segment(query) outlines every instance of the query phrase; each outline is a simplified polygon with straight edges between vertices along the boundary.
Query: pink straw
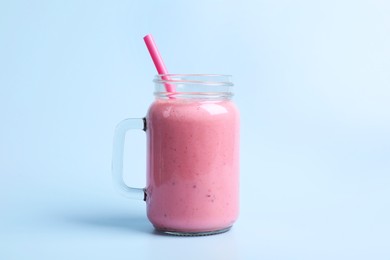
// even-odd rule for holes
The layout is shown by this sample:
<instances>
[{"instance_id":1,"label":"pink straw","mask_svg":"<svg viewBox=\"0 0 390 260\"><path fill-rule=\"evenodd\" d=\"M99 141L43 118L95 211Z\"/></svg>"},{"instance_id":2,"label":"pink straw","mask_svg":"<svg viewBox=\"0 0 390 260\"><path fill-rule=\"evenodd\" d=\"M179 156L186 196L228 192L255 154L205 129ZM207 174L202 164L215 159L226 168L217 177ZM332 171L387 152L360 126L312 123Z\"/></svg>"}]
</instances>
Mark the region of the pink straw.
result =
<instances>
[{"instance_id":1,"label":"pink straw","mask_svg":"<svg viewBox=\"0 0 390 260\"><path fill-rule=\"evenodd\" d=\"M147 34L144 38L145 43L147 47L151 57L157 70L158 74L168 74L168 71L159 52L157 47L151 34ZM165 88L167 92L175 92L175 87L170 84L166 83L165 84ZM163 81L164 80L170 80L170 78L166 76L162 76ZM169 98L174 98L170 96L169 96Z\"/></svg>"}]
</instances>

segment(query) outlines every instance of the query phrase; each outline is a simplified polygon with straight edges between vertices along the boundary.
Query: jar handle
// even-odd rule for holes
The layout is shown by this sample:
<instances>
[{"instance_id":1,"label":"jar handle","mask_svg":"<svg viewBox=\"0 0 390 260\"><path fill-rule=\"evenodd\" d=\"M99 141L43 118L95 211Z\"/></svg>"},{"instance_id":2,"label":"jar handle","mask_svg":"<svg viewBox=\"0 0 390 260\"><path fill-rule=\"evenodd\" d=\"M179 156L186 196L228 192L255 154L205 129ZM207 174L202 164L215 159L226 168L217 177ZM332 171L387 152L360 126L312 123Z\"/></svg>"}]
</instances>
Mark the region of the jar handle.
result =
<instances>
[{"instance_id":1,"label":"jar handle","mask_svg":"<svg viewBox=\"0 0 390 260\"><path fill-rule=\"evenodd\" d=\"M127 186L124 181L123 176L123 164L124 146L126 134L128 130L141 130L146 131L146 118L130 118L122 121L116 126L113 143L112 166L112 174L113 182L116 188L125 196L132 199L142 200L146 201L146 194L145 189L139 188L135 188Z\"/></svg>"}]
</instances>

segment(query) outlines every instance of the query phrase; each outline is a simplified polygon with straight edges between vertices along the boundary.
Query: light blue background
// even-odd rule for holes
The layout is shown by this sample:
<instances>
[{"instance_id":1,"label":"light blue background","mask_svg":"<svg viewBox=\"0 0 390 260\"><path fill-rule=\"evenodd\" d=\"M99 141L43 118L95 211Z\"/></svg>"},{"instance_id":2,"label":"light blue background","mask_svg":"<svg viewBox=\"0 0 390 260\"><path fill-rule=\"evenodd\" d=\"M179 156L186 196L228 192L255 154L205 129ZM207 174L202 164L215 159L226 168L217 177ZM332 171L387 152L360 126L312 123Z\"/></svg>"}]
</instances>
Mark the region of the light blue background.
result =
<instances>
[{"instance_id":1,"label":"light blue background","mask_svg":"<svg viewBox=\"0 0 390 260\"><path fill-rule=\"evenodd\" d=\"M390 3L384 0L364 1L197 1L0 1L0 259L136 259L170 258L203 259L390 259L390 19ZM142 39L147 32L153 34L171 73L222 73L234 75L236 100L242 114L241 179L241 216L232 231L223 235L197 238L178 238L156 235L146 219L144 203L123 198L112 187L110 174L112 137L115 124L126 117L143 117L152 99L152 81L155 71ZM141 132L128 136L126 166L127 180L135 186L144 186L145 138Z\"/></svg>"}]
</instances>

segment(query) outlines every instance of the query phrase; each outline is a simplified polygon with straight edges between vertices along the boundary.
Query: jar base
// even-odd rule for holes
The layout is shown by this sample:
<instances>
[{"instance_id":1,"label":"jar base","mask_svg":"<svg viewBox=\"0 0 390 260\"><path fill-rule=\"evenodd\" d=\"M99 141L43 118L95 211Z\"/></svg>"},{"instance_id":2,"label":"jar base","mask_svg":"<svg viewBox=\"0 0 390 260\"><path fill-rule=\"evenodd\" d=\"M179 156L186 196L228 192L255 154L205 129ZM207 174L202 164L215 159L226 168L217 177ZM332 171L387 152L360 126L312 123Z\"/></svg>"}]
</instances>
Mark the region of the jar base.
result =
<instances>
[{"instance_id":1,"label":"jar base","mask_svg":"<svg viewBox=\"0 0 390 260\"><path fill-rule=\"evenodd\" d=\"M206 236L219 234L224 233L230 230L232 226L229 226L229 227L217 230L208 231L196 232L187 232L172 230L163 229L156 227L155 228L157 232L168 235L177 236Z\"/></svg>"}]
</instances>

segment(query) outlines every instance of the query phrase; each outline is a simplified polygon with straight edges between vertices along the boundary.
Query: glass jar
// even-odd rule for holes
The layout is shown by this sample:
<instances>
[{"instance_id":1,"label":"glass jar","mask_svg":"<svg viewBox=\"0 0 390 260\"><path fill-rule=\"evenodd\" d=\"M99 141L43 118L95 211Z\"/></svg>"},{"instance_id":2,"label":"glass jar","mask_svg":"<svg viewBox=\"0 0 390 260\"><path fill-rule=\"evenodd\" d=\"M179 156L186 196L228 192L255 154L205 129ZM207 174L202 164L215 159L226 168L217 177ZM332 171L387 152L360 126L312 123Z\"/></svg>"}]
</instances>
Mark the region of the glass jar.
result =
<instances>
[{"instance_id":1,"label":"glass jar","mask_svg":"<svg viewBox=\"0 0 390 260\"><path fill-rule=\"evenodd\" d=\"M147 186L143 189L130 188L125 185L122 178L122 169L116 173L115 164L113 169L116 182L126 193L131 192L133 196L144 199L147 205L147 216L156 229L166 233L180 235L203 235L219 233L229 230L237 218L239 209L239 115L238 110L232 101L232 83L229 76L224 75L177 74L157 75L154 80L155 84L155 100L150 106L146 117L142 119L126 119L131 121L130 128L128 123L121 123L117 129L123 135L117 143L123 148L124 134L128 129L133 128L137 120L147 134ZM174 89L176 92L167 92L166 89Z\"/></svg>"}]
</instances>

